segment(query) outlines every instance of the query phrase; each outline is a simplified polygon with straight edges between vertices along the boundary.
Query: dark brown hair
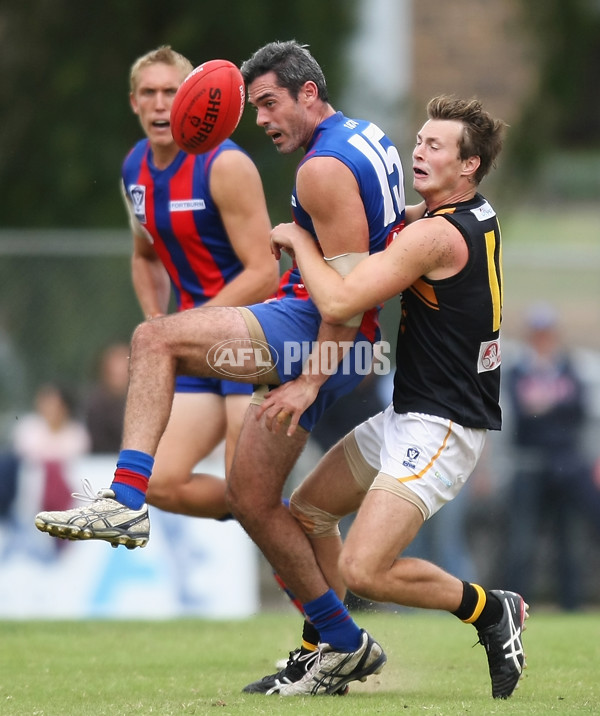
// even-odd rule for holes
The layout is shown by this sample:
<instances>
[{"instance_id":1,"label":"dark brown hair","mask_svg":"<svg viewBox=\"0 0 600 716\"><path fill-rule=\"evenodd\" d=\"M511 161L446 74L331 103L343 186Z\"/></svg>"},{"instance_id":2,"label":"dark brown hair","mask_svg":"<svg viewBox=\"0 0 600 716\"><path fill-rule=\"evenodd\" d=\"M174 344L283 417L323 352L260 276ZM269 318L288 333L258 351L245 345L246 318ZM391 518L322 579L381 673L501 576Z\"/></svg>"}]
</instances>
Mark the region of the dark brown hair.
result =
<instances>
[{"instance_id":1,"label":"dark brown hair","mask_svg":"<svg viewBox=\"0 0 600 716\"><path fill-rule=\"evenodd\" d=\"M427 106L427 114L430 120L452 120L459 121L463 124L464 130L459 145L460 158L464 160L477 155L480 159L480 165L474 175L474 180L478 185L495 165L495 161L502 148L504 131L507 125L501 120L493 118L489 113L484 110L480 101L476 99L463 100L450 96L443 95L431 99Z\"/></svg>"}]
</instances>

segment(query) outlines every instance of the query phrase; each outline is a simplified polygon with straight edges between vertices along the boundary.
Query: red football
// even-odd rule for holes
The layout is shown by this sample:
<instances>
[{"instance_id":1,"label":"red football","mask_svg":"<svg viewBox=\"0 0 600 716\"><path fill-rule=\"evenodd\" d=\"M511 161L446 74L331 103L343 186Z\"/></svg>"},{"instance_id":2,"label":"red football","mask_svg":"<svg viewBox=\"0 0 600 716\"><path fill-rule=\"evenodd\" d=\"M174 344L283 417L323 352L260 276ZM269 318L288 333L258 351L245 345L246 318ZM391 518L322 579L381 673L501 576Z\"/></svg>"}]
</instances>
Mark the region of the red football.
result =
<instances>
[{"instance_id":1,"label":"red football","mask_svg":"<svg viewBox=\"0 0 600 716\"><path fill-rule=\"evenodd\" d=\"M179 147L188 153L197 154L209 151L231 136L238 124L244 108L245 98L245 84L240 71L235 64L226 60L210 60L195 68L186 78L180 86L173 100L170 119L173 138Z\"/></svg>"}]
</instances>

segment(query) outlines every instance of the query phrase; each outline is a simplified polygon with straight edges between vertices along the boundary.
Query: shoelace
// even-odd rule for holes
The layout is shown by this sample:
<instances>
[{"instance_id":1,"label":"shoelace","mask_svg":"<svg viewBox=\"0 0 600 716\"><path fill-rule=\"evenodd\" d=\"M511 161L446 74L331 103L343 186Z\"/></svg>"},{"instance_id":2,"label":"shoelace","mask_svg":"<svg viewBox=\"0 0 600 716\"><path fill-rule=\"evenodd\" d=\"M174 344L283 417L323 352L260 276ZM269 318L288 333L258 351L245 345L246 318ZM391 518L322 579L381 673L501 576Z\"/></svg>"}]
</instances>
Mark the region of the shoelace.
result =
<instances>
[{"instance_id":1,"label":"shoelace","mask_svg":"<svg viewBox=\"0 0 600 716\"><path fill-rule=\"evenodd\" d=\"M73 492L72 495L73 498L87 502L93 502L104 497L107 490L103 489L95 492L88 478L82 478L82 484L84 492L83 493Z\"/></svg>"},{"instance_id":2,"label":"shoelace","mask_svg":"<svg viewBox=\"0 0 600 716\"><path fill-rule=\"evenodd\" d=\"M320 643L316 651L311 654L314 660L313 664L310 667L310 669L320 667L323 657L323 648L325 644Z\"/></svg>"},{"instance_id":3,"label":"shoelace","mask_svg":"<svg viewBox=\"0 0 600 716\"><path fill-rule=\"evenodd\" d=\"M298 654L293 660L297 663L303 662L305 663L304 668L308 671L312 666L312 662L316 662L319 657L319 651L318 649L303 655Z\"/></svg>"},{"instance_id":4,"label":"shoelace","mask_svg":"<svg viewBox=\"0 0 600 716\"><path fill-rule=\"evenodd\" d=\"M317 658L318 649L312 652L305 654L301 654L300 649L296 649L296 650L289 652L289 657L286 665L281 671L285 672L288 668L296 666L305 661L305 667L308 671L308 664Z\"/></svg>"}]
</instances>

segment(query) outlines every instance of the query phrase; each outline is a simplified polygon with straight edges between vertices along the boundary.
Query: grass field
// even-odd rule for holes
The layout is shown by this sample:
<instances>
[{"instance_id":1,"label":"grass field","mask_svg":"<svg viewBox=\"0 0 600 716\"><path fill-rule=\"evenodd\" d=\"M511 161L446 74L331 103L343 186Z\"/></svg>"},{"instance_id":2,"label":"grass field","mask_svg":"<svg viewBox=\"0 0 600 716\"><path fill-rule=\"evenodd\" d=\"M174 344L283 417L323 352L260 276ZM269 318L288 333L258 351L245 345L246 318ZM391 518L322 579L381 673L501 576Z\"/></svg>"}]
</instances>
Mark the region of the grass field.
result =
<instances>
[{"instance_id":1,"label":"grass field","mask_svg":"<svg viewBox=\"0 0 600 716\"><path fill-rule=\"evenodd\" d=\"M240 690L246 683L273 670L274 661L296 645L300 624L295 614L262 614L250 620L219 622L192 619L155 622L84 621L80 622L0 622L0 715L5 716L130 716L196 714L286 714L361 715L397 713L439 715L474 714L534 715L599 712L600 614L554 614L532 611L525 637L528 666L520 687L509 701L492 700L484 650L476 642L475 631L447 614L387 613L357 614L357 621L383 643L389 662L381 675L353 685L347 697L289 698L244 695Z\"/></svg>"}]
</instances>

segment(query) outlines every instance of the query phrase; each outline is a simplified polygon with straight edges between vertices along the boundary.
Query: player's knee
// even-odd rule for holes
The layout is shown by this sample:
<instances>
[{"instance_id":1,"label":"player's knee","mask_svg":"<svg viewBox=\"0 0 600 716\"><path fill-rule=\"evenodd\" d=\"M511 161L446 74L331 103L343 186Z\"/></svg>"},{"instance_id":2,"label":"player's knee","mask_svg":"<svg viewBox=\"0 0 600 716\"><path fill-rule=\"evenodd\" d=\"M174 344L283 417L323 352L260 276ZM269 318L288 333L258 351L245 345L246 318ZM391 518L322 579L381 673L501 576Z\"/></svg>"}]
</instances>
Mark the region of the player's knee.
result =
<instances>
[{"instance_id":1,"label":"player's knee","mask_svg":"<svg viewBox=\"0 0 600 716\"><path fill-rule=\"evenodd\" d=\"M165 460L163 456L155 464L153 473L149 481L145 500L151 505L167 512L182 512L186 501L185 493L191 482L191 473L192 467L173 460Z\"/></svg>"},{"instance_id":2,"label":"player's knee","mask_svg":"<svg viewBox=\"0 0 600 716\"><path fill-rule=\"evenodd\" d=\"M149 482L146 497L146 502L150 505L166 511L175 511L172 502L172 490L167 489L167 487L161 480L155 480L153 475Z\"/></svg>"},{"instance_id":3,"label":"player's knee","mask_svg":"<svg viewBox=\"0 0 600 716\"><path fill-rule=\"evenodd\" d=\"M131 342L131 360L135 359L136 355L146 355L159 349L163 343L162 332L159 321L147 321L138 325L134 331Z\"/></svg>"},{"instance_id":4,"label":"player's knee","mask_svg":"<svg viewBox=\"0 0 600 716\"><path fill-rule=\"evenodd\" d=\"M251 518L257 513L257 506L253 503L252 498L248 491L243 489L239 490L236 486L235 481L228 480L226 485L225 500L227 507L239 522L246 525Z\"/></svg>"},{"instance_id":5,"label":"player's knee","mask_svg":"<svg viewBox=\"0 0 600 716\"><path fill-rule=\"evenodd\" d=\"M130 362L134 362L140 358L154 355L176 357L180 349L178 324L170 321L177 321L179 314L174 315L154 320L146 321L138 325L134 331L131 342Z\"/></svg>"},{"instance_id":6,"label":"player's knee","mask_svg":"<svg viewBox=\"0 0 600 716\"><path fill-rule=\"evenodd\" d=\"M353 555L343 549L339 559L338 565L341 576L348 589L359 597L370 598L372 589L376 581L376 577L369 568L368 565L362 562Z\"/></svg>"},{"instance_id":7,"label":"player's knee","mask_svg":"<svg viewBox=\"0 0 600 716\"><path fill-rule=\"evenodd\" d=\"M305 532L310 537L322 537L339 536L339 521L342 517L322 510L301 498L296 489L291 496L289 508L290 512L300 524Z\"/></svg>"}]
</instances>

